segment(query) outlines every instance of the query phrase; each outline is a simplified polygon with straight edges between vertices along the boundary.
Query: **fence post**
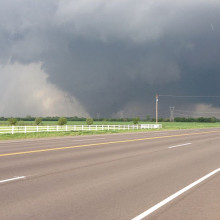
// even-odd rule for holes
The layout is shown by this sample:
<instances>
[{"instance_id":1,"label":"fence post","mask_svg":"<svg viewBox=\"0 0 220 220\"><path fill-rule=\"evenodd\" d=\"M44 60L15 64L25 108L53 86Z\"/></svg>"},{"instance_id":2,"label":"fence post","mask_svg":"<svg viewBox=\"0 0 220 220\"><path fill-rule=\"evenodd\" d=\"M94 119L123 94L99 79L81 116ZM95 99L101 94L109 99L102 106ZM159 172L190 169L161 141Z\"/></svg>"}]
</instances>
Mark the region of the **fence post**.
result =
<instances>
[{"instance_id":1,"label":"fence post","mask_svg":"<svg viewBox=\"0 0 220 220\"><path fill-rule=\"evenodd\" d=\"M82 124L82 130L84 130L84 126Z\"/></svg>"},{"instance_id":2,"label":"fence post","mask_svg":"<svg viewBox=\"0 0 220 220\"><path fill-rule=\"evenodd\" d=\"M14 126L12 126L12 134L14 134Z\"/></svg>"},{"instance_id":3,"label":"fence post","mask_svg":"<svg viewBox=\"0 0 220 220\"><path fill-rule=\"evenodd\" d=\"M57 132L59 129L58 128L58 124L57 127Z\"/></svg>"},{"instance_id":4,"label":"fence post","mask_svg":"<svg viewBox=\"0 0 220 220\"><path fill-rule=\"evenodd\" d=\"M36 128L37 132L39 132L39 129L37 125Z\"/></svg>"},{"instance_id":5,"label":"fence post","mask_svg":"<svg viewBox=\"0 0 220 220\"><path fill-rule=\"evenodd\" d=\"M109 124L108 126L108 131L109 129Z\"/></svg>"},{"instance_id":6,"label":"fence post","mask_svg":"<svg viewBox=\"0 0 220 220\"><path fill-rule=\"evenodd\" d=\"M97 128L97 124L96 127L96 132L98 129Z\"/></svg>"},{"instance_id":7,"label":"fence post","mask_svg":"<svg viewBox=\"0 0 220 220\"><path fill-rule=\"evenodd\" d=\"M104 130L103 124L102 126L102 130Z\"/></svg>"},{"instance_id":8,"label":"fence post","mask_svg":"<svg viewBox=\"0 0 220 220\"><path fill-rule=\"evenodd\" d=\"M66 124L66 131L68 131L68 128Z\"/></svg>"},{"instance_id":9,"label":"fence post","mask_svg":"<svg viewBox=\"0 0 220 220\"><path fill-rule=\"evenodd\" d=\"M24 128L26 134L27 130L27 127L26 126Z\"/></svg>"}]
</instances>

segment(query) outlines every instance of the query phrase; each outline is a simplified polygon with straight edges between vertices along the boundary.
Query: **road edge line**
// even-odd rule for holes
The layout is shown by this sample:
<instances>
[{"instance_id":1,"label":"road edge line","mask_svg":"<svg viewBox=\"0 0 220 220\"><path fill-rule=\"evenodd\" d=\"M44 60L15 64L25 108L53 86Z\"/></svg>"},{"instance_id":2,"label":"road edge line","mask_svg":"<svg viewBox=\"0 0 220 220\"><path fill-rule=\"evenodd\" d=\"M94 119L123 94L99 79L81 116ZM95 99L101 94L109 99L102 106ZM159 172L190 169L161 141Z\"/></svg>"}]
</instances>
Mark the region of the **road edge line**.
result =
<instances>
[{"instance_id":1,"label":"road edge line","mask_svg":"<svg viewBox=\"0 0 220 220\"><path fill-rule=\"evenodd\" d=\"M11 179L0 180L0 183L3 183L17 180L21 179L25 179L27 177L25 176L18 176L20 177L9 178Z\"/></svg>"},{"instance_id":2,"label":"road edge line","mask_svg":"<svg viewBox=\"0 0 220 220\"><path fill-rule=\"evenodd\" d=\"M167 198L158 203L144 212L137 216L131 219L134 220L140 220L146 217L155 211L168 203L179 196L185 192L189 190L195 186L209 178L215 174L219 172L220 172L220 168L219 168L215 170L206 175L194 182L180 190L175 193Z\"/></svg>"}]
</instances>

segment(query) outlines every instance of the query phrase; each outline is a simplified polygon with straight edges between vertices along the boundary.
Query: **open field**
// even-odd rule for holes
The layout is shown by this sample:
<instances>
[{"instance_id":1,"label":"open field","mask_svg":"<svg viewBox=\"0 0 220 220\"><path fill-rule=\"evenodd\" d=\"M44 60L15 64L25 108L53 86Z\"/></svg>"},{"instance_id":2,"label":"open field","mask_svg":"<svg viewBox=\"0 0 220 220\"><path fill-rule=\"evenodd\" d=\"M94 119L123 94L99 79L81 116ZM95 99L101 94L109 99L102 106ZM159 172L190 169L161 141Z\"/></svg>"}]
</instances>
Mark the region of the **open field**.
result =
<instances>
[{"instance_id":1,"label":"open field","mask_svg":"<svg viewBox=\"0 0 220 220\"><path fill-rule=\"evenodd\" d=\"M220 122L213 123L201 122L160 122L158 123L163 125L163 128L170 129L182 129L195 128L199 128L220 127ZM126 122L114 121L94 121L93 125L133 125L133 122L131 121ZM68 120L67 125L86 125L86 121L69 121ZM18 122L17 125L21 125L21 126L25 125L27 126L36 125L34 121L21 121L23 122ZM40 124L43 125L56 125L58 124L57 121L44 121ZM0 126L9 126L8 121L0 121ZM139 121L139 124L155 124L155 122L141 121Z\"/></svg>"},{"instance_id":2,"label":"open field","mask_svg":"<svg viewBox=\"0 0 220 220\"><path fill-rule=\"evenodd\" d=\"M16 134L0 134L0 140L17 139L39 138L50 137L71 136L85 135L104 134L118 133L131 132L148 132L153 130L157 130L159 129L143 129L139 130L135 129L136 130L114 130L106 131L108 130L100 131L83 131L61 132L46 132L32 133L22 134L24 133ZM162 124L163 128L159 130L164 130L186 129L207 128L211 128L220 127L220 123L219 122L215 123L198 123L194 122L190 123L186 122L163 122L159 124ZM124 125L132 124L132 122L108 122L98 121L100 122L95 122L93 123L98 125L103 124L107 124L111 125L113 124L117 125L122 124L120 125L126 124ZM77 121L72 121L67 124L70 125L81 125L81 124L85 125L86 123L87 122ZM57 123L55 122L43 122L43 125L54 125ZM149 122L145 122L143 121L139 123L142 124L150 124ZM34 125L34 122L30 122L26 124L29 125ZM0 126L4 126L1 123Z\"/></svg>"},{"instance_id":3,"label":"open field","mask_svg":"<svg viewBox=\"0 0 220 220\"><path fill-rule=\"evenodd\" d=\"M163 122L159 124L162 124L164 130L165 129L188 129L205 128L211 128L220 127L220 122L212 123L207 123L191 122Z\"/></svg>"}]
</instances>

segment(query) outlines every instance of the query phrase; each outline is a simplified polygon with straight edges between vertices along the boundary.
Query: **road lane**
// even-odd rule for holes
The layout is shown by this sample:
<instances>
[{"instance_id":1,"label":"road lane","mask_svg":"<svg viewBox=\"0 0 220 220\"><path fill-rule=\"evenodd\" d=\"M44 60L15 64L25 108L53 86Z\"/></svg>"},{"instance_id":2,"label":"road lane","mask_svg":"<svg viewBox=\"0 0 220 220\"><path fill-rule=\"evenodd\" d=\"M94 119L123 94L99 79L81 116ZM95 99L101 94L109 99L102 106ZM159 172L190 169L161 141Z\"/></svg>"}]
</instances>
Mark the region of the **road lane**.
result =
<instances>
[{"instance_id":1,"label":"road lane","mask_svg":"<svg viewBox=\"0 0 220 220\"><path fill-rule=\"evenodd\" d=\"M200 143L204 140L208 141L212 141L219 137L215 133L211 133L210 137L203 136L185 136L174 138L157 139L142 141L137 141L134 146L133 142L124 142L119 144L112 144L101 146L94 146L90 148L78 148L61 151L42 152L35 154L13 155L15 156L5 157L1 158L1 175L5 178L16 175L24 175L23 173L19 174L21 170L27 175L31 175L35 174L38 175L58 171L67 170L70 168L74 169L85 166L90 166L97 163L105 163L109 161L132 157L144 154L151 154L167 150L168 146L174 145L177 143L189 141L189 137L190 137L190 141L194 142L194 147L196 142ZM198 143L199 148L200 150L200 146Z\"/></svg>"},{"instance_id":2,"label":"road lane","mask_svg":"<svg viewBox=\"0 0 220 220\"><path fill-rule=\"evenodd\" d=\"M4 179L16 176L27 176L25 180L0 184L0 191L1 195L0 204L0 212L2 219L66 219L131 219L157 203L192 182L209 172L219 167L220 159L220 151L219 146L220 138L218 132L200 135L181 136L170 138L118 143L88 148L76 148L63 151L45 152L35 154L23 155L16 155L9 157L4 157L0 158L0 179ZM191 141L192 145L179 148L168 149L168 147ZM122 139L120 135L112 137L115 140L124 140L128 138L124 134ZM145 137L151 134L137 134L135 138ZM180 130L169 134L180 134ZM105 141L112 140L111 137Z\"/></svg>"},{"instance_id":3,"label":"road lane","mask_svg":"<svg viewBox=\"0 0 220 220\"><path fill-rule=\"evenodd\" d=\"M111 138L115 138L115 136L109 136L109 140L100 142L101 141L97 141L97 138L94 139L95 143L86 142L87 139L85 139L85 142L80 145L74 145L70 142L65 143L65 147L64 145L63 147L64 143L59 143L56 139L56 142L54 143L38 145L39 146L33 145L35 146L27 146L23 148L23 144L18 146L14 152L10 151L11 147L9 148L4 146L0 148L0 157L15 155L42 152L58 150L62 150L67 149L83 147L96 146L100 145L113 144L128 142L144 141L147 140L170 138L179 137L183 137L201 135L212 134L219 133L219 130L204 131L192 132L192 130L190 131L178 134L174 133L175 134L159 135L153 136L156 134L154 133L149 133L147 137L139 137L141 138L136 137L125 139L124 140L123 135L118 135L116 140L115 140ZM61 142L64 139L60 138ZM21 149L24 149L23 152Z\"/></svg>"}]
</instances>

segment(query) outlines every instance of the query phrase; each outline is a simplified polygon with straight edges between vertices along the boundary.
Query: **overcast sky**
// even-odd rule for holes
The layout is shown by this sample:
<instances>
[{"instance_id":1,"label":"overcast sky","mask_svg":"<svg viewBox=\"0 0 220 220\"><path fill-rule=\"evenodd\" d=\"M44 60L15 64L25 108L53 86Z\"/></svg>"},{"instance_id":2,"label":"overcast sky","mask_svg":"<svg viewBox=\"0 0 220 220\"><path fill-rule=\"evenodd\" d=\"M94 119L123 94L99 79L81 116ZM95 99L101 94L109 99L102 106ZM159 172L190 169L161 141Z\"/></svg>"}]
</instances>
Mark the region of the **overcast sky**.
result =
<instances>
[{"instance_id":1,"label":"overcast sky","mask_svg":"<svg viewBox=\"0 0 220 220\"><path fill-rule=\"evenodd\" d=\"M0 0L0 100L0 116L58 116L62 115L69 116L115 117L154 116L155 108L155 97L156 93L163 95L196 96L220 96L220 0L187 0L183 1L165 0L35 0ZM214 115L220 118L220 97L212 98L208 97L192 98L168 97L160 96L159 101L159 115L169 117L169 106L175 106L177 116L187 116Z\"/></svg>"}]
</instances>

